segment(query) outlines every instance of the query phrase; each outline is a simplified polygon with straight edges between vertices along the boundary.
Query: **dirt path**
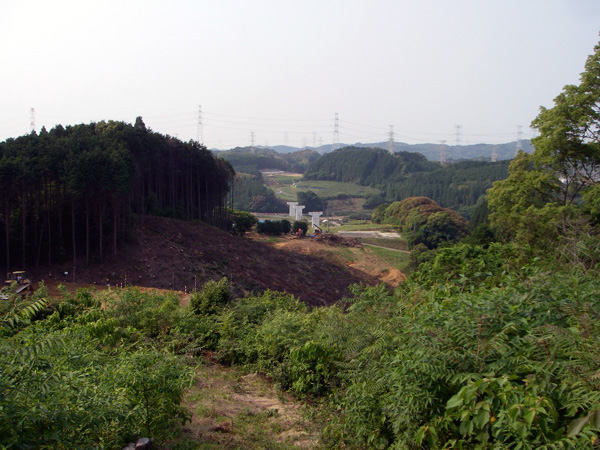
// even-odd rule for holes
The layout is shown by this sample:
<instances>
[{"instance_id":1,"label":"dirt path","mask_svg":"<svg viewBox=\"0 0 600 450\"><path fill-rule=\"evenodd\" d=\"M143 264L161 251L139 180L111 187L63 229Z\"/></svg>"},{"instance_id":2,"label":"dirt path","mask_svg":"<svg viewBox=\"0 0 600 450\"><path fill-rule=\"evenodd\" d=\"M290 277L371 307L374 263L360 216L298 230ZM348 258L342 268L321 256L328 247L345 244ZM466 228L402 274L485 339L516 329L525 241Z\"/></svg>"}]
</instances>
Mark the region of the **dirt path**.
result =
<instances>
[{"instance_id":1,"label":"dirt path","mask_svg":"<svg viewBox=\"0 0 600 450\"><path fill-rule=\"evenodd\" d=\"M380 248L392 251L400 252L406 254L411 254L411 252L406 250L390 248L388 247L380 246L372 244L364 244L371 247L373 247Z\"/></svg>"},{"instance_id":2,"label":"dirt path","mask_svg":"<svg viewBox=\"0 0 600 450\"><path fill-rule=\"evenodd\" d=\"M258 448L281 449L288 449L292 446L299 449L317 449L319 427L306 418L303 410L299 403L283 393L277 391L269 381L256 374L243 375L238 370L213 364L209 364L198 368L198 383L186 394L185 404L192 413L192 421L184 428L184 437L195 442L213 444L215 448L230 450L249 450Z\"/></svg>"}]
</instances>

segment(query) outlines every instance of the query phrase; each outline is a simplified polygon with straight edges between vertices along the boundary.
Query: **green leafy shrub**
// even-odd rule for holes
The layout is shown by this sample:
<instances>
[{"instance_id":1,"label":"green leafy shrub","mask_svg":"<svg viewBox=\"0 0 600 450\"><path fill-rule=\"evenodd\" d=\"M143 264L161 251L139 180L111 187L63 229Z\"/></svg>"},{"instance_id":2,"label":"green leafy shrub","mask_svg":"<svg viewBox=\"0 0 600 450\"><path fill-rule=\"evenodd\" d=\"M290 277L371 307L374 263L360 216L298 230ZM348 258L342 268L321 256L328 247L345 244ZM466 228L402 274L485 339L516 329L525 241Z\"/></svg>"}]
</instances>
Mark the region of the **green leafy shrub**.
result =
<instances>
[{"instance_id":1,"label":"green leafy shrub","mask_svg":"<svg viewBox=\"0 0 600 450\"><path fill-rule=\"evenodd\" d=\"M59 449L92 448L101 443L106 448L120 448L129 439L148 433L159 441L178 431L177 425L188 416L180 406L183 389L191 382L191 372L177 358L152 350L131 350L127 348L109 351L102 350L86 324L64 327L55 331L48 331L43 321L36 325L31 325L12 338L0 340L0 388L3 394L0 398L0 448L55 448Z\"/></svg>"},{"instance_id":2,"label":"green leafy shrub","mask_svg":"<svg viewBox=\"0 0 600 450\"><path fill-rule=\"evenodd\" d=\"M199 292L197 291L193 292L190 297L190 308L197 314L206 315L210 315L214 314L227 304L231 298L231 293L227 284L228 280L225 276L218 281L211 280L205 283Z\"/></svg>"},{"instance_id":3,"label":"green leafy shrub","mask_svg":"<svg viewBox=\"0 0 600 450\"><path fill-rule=\"evenodd\" d=\"M153 338L168 335L179 319L182 312L178 307L179 300L176 294L165 294L154 291L142 292L137 288L128 288L117 292L104 294L105 309L108 317L116 319L123 328L131 327L146 337Z\"/></svg>"},{"instance_id":4,"label":"green leafy shrub","mask_svg":"<svg viewBox=\"0 0 600 450\"><path fill-rule=\"evenodd\" d=\"M286 333L279 336L275 333L269 333L263 328L262 335L259 340L259 331L264 324L281 314L290 313L306 313L306 306L291 295L272 291L265 291L262 295L242 298L223 311L218 318L220 339L217 347L219 358L226 363L245 364L255 364L262 358L261 365L262 369L276 365L275 361L269 361L270 358L275 358L278 352L274 350L280 346L276 341L283 341L293 333ZM286 327L279 327L275 324L280 319L274 319L273 326L283 333Z\"/></svg>"},{"instance_id":5,"label":"green leafy shrub","mask_svg":"<svg viewBox=\"0 0 600 450\"><path fill-rule=\"evenodd\" d=\"M592 420L585 421L600 405L597 365L600 361L598 347L600 305L594 292L599 288L598 280L580 274L552 272L534 266L502 275L492 287L484 285L462 290L443 285L432 285L427 292L417 279L409 280L390 302L390 297L382 294L379 302L372 287L365 290L354 305L362 305L351 310L348 319L371 327L355 332L361 341L346 346L346 382L336 393L334 403L343 413L334 417L325 433L334 446L385 448L429 449L577 448L595 438Z\"/></svg>"},{"instance_id":6,"label":"green leafy shrub","mask_svg":"<svg viewBox=\"0 0 600 450\"><path fill-rule=\"evenodd\" d=\"M254 215L250 213L238 210L230 211L230 216L232 223L232 231L234 234L243 235L250 230L256 225L258 221Z\"/></svg>"},{"instance_id":7,"label":"green leafy shrub","mask_svg":"<svg viewBox=\"0 0 600 450\"><path fill-rule=\"evenodd\" d=\"M310 340L299 346L292 348L285 366L285 370L288 380L289 385L283 385L296 394L306 394L316 396L324 395L330 392L332 387L337 380L338 369L335 364L341 360L341 356L332 347L324 345L323 343Z\"/></svg>"}]
</instances>

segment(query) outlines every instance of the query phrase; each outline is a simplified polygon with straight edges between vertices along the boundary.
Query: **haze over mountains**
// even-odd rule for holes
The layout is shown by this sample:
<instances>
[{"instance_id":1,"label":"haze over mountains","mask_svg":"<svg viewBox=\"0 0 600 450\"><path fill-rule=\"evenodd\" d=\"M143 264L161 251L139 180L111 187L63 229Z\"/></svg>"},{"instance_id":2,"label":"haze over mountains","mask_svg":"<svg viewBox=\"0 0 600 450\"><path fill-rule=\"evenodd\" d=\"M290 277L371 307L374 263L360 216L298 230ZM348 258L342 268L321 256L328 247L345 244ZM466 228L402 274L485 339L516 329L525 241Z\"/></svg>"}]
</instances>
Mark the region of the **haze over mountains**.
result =
<instances>
[{"instance_id":1,"label":"haze over mountains","mask_svg":"<svg viewBox=\"0 0 600 450\"><path fill-rule=\"evenodd\" d=\"M445 145L446 161L471 159L480 160L491 160L492 153L495 152L497 160L504 160L511 159L515 156L518 145L517 141L500 144L489 144L481 143L469 145ZM332 144L328 144L316 147L307 146L303 148L283 145L269 146L256 146L256 148L264 149L268 148L276 151L280 153L290 153L305 149L311 149L323 154L328 153L336 149L350 146L388 149L389 142L371 143L337 144L334 149ZM420 144L409 144L401 142L394 142L394 152L404 151L422 153L429 161L440 161L440 156L441 144L428 143ZM529 153L533 153L533 147L529 140L521 140L521 146L524 152Z\"/></svg>"}]
</instances>

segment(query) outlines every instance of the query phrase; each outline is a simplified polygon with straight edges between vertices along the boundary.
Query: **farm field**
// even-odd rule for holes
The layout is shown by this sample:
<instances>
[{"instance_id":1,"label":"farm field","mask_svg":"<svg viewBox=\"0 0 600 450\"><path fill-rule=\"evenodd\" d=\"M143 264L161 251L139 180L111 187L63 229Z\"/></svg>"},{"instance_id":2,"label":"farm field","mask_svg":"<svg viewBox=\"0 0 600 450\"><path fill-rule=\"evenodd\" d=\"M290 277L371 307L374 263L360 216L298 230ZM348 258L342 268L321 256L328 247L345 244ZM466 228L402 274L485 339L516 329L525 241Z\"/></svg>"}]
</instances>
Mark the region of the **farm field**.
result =
<instances>
[{"instance_id":1,"label":"farm field","mask_svg":"<svg viewBox=\"0 0 600 450\"><path fill-rule=\"evenodd\" d=\"M362 186L352 183L346 183L330 181L312 180L303 180L301 175L297 174L288 174L284 172L271 176L264 176L264 183L274 191L277 197L287 201L296 201L298 189L306 191L311 190L317 194L320 198L332 198L341 195L352 197L363 197L380 193L380 190L367 186Z\"/></svg>"}]
</instances>

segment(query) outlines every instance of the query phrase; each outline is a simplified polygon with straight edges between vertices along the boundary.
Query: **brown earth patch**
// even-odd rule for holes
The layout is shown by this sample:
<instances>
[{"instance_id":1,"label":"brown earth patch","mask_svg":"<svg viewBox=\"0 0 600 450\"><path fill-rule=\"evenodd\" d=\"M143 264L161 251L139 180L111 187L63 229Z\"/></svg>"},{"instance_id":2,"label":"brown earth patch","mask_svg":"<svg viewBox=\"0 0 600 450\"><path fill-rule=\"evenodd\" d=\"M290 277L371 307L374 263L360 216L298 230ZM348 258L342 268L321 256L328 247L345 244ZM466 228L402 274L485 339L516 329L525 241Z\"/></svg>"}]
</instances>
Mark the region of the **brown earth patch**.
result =
<instances>
[{"instance_id":1,"label":"brown earth patch","mask_svg":"<svg viewBox=\"0 0 600 450\"><path fill-rule=\"evenodd\" d=\"M45 280L47 284L55 282L83 284L99 288L133 285L143 287L180 291L186 293L200 287L208 280L227 277L235 297L268 290L287 292L311 305L329 305L351 294L347 286L358 283L371 284L377 283L378 279L367 272L348 266L343 258L331 257L332 251L319 252L317 248L327 249L327 244L305 251L303 246L319 245L307 238L297 247L275 247L248 237L239 237L210 226L193 222L147 216L134 225L134 238L120 253L85 267L66 264L30 271L34 280Z\"/></svg>"},{"instance_id":2,"label":"brown earth patch","mask_svg":"<svg viewBox=\"0 0 600 450\"><path fill-rule=\"evenodd\" d=\"M394 288L407 277L399 270L382 261L370 248L363 246L358 239L341 237L336 234L330 234L326 233L315 238L304 238L300 239L294 236L286 236L282 241L271 244L275 248L292 252L316 256L329 261L336 261L353 269L360 271L370 278L374 278Z\"/></svg>"}]
</instances>

